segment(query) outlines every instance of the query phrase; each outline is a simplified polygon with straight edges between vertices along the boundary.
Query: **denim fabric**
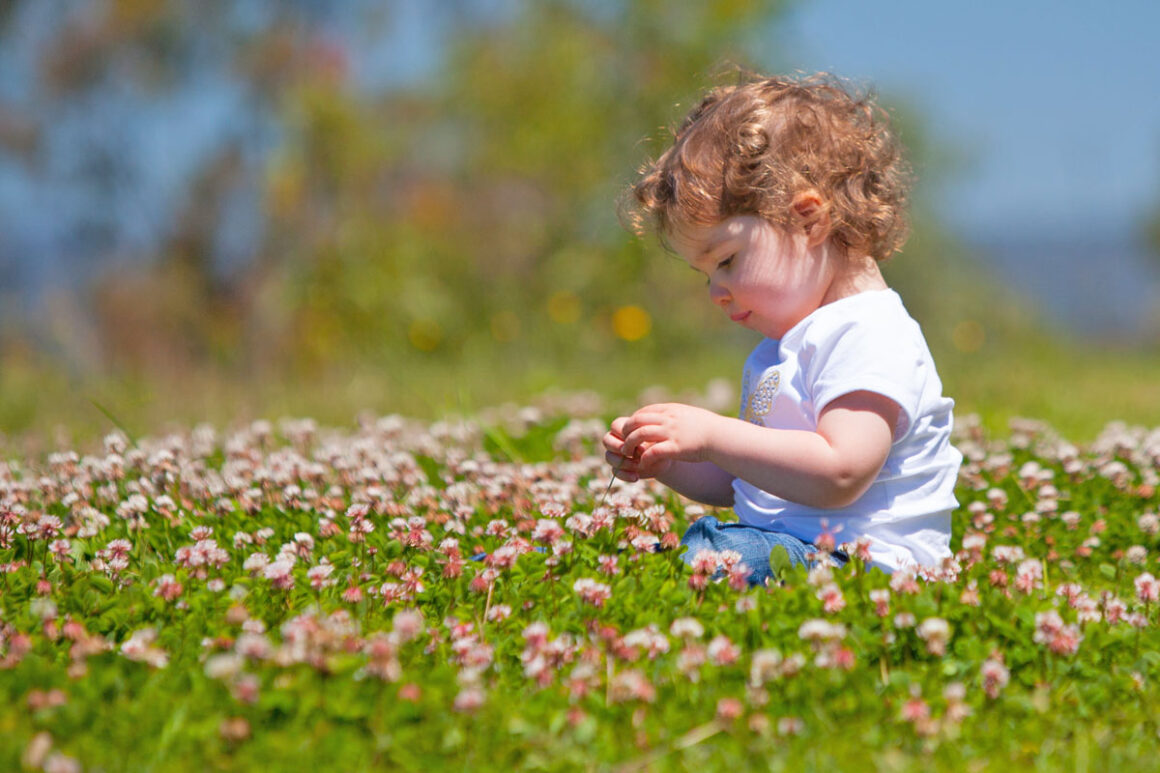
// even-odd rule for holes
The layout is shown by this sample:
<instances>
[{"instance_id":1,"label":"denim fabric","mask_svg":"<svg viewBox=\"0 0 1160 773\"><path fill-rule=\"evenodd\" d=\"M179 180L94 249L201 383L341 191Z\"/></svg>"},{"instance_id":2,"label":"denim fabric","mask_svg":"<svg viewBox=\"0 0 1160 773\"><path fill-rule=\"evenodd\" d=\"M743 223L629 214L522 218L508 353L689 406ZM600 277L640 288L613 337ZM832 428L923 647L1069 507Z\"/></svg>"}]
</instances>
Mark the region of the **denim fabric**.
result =
<instances>
[{"instance_id":1,"label":"denim fabric","mask_svg":"<svg viewBox=\"0 0 1160 773\"><path fill-rule=\"evenodd\" d=\"M788 534L766 530L736 522L722 523L712 515L701 518L691 525L682 538L681 544L688 548L680 556L688 565L700 550L724 551L731 550L740 554L743 561L752 571L748 579L751 585L765 585L773 576L769 558L771 550L778 544L784 547L792 563L810 567L814 564L807 555L816 551L815 546ZM835 564L844 565L845 557L839 553L834 555Z\"/></svg>"}]
</instances>

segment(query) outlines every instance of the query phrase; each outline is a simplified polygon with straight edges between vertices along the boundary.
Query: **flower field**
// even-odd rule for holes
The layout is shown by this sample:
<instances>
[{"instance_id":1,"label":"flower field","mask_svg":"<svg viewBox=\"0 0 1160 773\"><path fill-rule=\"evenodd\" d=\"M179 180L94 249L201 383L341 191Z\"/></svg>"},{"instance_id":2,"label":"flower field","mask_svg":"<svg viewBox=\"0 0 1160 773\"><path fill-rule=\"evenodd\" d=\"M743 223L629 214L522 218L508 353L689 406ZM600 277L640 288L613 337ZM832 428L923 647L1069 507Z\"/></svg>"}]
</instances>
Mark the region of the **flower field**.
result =
<instances>
[{"instance_id":1,"label":"flower field","mask_svg":"<svg viewBox=\"0 0 1160 773\"><path fill-rule=\"evenodd\" d=\"M95 449L0 462L0 764L3 770L497 769L1139 769L1160 767L1159 572L1160 432L1115 425L1081 449L1034 421L1018 422L1003 440L991 439L967 416L955 441L964 454L951 564L917 575L864 570L857 544L845 569L788 567L774 554L781 583L749 589L733 555L704 555L688 569L675 550L685 524L706 512L650 482L612 487L597 442L606 425L597 406L571 399L430 424L394 416L361 418L353 428L329 429L308 420L261 421L225 432L207 426L133 442L117 431Z\"/></svg>"}]
</instances>

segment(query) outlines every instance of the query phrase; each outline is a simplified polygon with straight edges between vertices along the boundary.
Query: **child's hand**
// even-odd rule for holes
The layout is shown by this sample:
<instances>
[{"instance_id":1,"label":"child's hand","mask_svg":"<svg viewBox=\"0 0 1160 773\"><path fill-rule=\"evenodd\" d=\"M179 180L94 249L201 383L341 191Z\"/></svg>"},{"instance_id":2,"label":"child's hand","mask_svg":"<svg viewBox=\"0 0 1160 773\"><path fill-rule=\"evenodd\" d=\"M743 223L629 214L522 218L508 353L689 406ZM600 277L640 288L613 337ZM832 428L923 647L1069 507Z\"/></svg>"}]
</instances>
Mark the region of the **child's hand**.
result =
<instances>
[{"instance_id":1,"label":"child's hand","mask_svg":"<svg viewBox=\"0 0 1160 773\"><path fill-rule=\"evenodd\" d=\"M609 446L606 435L606 448L615 452L645 477L663 474L674 461L699 462L707 460L715 429L723 417L710 411L679 403L670 403L645 406L626 419L615 421L610 435L615 435L619 441L615 446Z\"/></svg>"},{"instance_id":2,"label":"child's hand","mask_svg":"<svg viewBox=\"0 0 1160 773\"><path fill-rule=\"evenodd\" d=\"M606 449L605 459L611 466L615 477L631 482L644 478L657 477L667 472L671 465L671 461L654 462L648 465L642 465L641 453L647 448L648 444L639 445L631 455L624 452L625 428L631 417L619 417L612 422L610 430L603 438L603 443Z\"/></svg>"}]
</instances>

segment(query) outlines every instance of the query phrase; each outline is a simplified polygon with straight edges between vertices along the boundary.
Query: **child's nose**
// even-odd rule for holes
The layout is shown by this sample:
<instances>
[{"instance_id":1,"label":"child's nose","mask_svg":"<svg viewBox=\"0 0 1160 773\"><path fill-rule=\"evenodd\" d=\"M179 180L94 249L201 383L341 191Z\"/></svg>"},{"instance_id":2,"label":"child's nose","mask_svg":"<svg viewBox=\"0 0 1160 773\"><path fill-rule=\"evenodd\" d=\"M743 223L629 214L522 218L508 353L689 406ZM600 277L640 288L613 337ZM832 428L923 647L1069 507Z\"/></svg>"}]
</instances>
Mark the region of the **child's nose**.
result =
<instances>
[{"instance_id":1,"label":"child's nose","mask_svg":"<svg viewBox=\"0 0 1160 773\"><path fill-rule=\"evenodd\" d=\"M730 295L727 289L718 282L712 281L709 286L710 299L716 304L724 307L728 305L730 301Z\"/></svg>"}]
</instances>

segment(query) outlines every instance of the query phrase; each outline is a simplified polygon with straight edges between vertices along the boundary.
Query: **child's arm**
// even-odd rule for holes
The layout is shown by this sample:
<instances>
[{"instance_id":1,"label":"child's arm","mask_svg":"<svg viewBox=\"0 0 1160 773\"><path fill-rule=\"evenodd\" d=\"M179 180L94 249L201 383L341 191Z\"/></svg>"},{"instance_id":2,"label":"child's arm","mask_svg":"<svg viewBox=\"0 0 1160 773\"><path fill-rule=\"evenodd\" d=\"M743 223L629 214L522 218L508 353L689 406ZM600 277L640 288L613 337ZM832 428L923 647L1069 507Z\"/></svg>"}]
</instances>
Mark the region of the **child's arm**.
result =
<instances>
[{"instance_id":1,"label":"child's arm","mask_svg":"<svg viewBox=\"0 0 1160 773\"><path fill-rule=\"evenodd\" d=\"M652 459L642 465L640 447L632 457L626 457L620 452L624 443L623 427L631 418L621 417L614 421L610 430L605 436L606 459L612 467L616 477L630 481L653 477L684 496L707 505L718 507L731 507L734 501L732 484L735 477L711 462L692 462L669 459Z\"/></svg>"},{"instance_id":2,"label":"child's arm","mask_svg":"<svg viewBox=\"0 0 1160 773\"><path fill-rule=\"evenodd\" d=\"M856 501L874 481L889 453L900 407L890 399L876 393L859 391L837 398L826 406L819 418L817 431L771 429L683 404L662 404L643 407L620 425L623 442L616 450L629 466L645 476L652 470L668 471L673 462L707 462L781 498L814 507L839 508Z\"/></svg>"}]
</instances>

